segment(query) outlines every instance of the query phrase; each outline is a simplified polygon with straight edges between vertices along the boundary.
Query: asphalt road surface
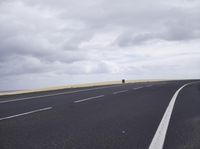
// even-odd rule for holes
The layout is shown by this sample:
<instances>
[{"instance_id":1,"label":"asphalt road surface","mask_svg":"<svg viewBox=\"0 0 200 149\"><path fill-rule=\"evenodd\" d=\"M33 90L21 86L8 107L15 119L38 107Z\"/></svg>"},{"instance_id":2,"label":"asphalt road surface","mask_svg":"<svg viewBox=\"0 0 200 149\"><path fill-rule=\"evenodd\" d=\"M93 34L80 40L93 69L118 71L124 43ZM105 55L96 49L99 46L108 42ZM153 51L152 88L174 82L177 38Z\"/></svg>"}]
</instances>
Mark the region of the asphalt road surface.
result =
<instances>
[{"instance_id":1,"label":"asphalt road surface","mask_svg":"<svg viewBox=\"0 0 200 149\"><path fill-rule=\"evenodd\" d=\"M186 80L182 81L178 81L139 83L135 83L86 88L72 89L35 93L7 96L0 96L0 149L149 149L200 149L200 85L199 80Z\"/></svg>"}]
</instances>

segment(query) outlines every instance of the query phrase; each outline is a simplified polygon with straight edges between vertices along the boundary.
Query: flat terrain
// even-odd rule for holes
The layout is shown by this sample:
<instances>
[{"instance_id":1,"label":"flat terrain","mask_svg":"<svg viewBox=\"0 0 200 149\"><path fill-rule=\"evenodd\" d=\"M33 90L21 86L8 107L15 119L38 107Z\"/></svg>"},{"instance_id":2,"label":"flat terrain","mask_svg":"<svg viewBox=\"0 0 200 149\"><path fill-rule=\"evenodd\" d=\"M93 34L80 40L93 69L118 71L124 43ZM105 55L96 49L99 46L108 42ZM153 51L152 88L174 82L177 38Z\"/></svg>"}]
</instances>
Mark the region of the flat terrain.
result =
<instances>
[{"instance_id":1,"label":"flat terrain","mask_svg":"<svg viewBox=\"0 0 200 149\"><path fill-rule=\"evenodd\" d=\"M37 93L30 93L18 95L6 96L0 96L0 149L135 149L144 149L149 148L165 112L172 98L179 88L190 82L197 82L188 85L181 89L176 99L170 119L168 128L165 137L163 149L169 149L200 148L200 83L196 80L159 82L137 83L133 83L95 87L80 88L74 89L65 89L54 91L48 91Z\"/></svg>"}]
</instances>

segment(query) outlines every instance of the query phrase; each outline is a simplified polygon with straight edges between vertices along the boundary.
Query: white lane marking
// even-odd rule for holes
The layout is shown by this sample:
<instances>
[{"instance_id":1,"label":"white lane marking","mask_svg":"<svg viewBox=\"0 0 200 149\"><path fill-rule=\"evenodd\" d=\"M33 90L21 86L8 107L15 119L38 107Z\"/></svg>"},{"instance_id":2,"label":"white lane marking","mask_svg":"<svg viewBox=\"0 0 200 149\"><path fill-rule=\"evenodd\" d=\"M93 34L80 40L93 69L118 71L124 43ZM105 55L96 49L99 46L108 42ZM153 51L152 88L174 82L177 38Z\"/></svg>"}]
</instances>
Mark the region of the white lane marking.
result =
<instances>
[{"instance_id":1,"label":"white lane marking","mask_svg":"<svg viewBox=\"0 0 200 149\"><path fill-rule=\"evenodd\" d=\"M129 90L123 90L121 91L117 91L112 94L117 94L127 92Z\"/></svg>"},{"instance_id":2,"label":"white lane marking","mask_svg":"<svg viewBox=\"0 0 200 149\"><path fill-rule=\"evenodd\" d=\"M74 103L78 103L89 100L100 98L106 96L104 95L98 95L100 96L91 97L79 100L75 101L74 102Z\"/></svg>"},{"instance_id":3,"label":"white lane marking","mask_svg":"<svg viewBox=\"0 0 200 149\"><path fill-rule=\"evenodd\" d=\"M95 90L107 88L119 87L123 85L118 85L116 86L115 84L114 86L104 87L99 87L87 89L80 90L74 91L69 92L71 91L58 93L46 95L33 96L31 97L19 98L8 100L0 101L0 104L5 103L19 101L31 99L41 98L54 96L66 94L70 94L75 93L87 91Z\"/></svg>"},{"instance_id":4,"label":"white lane marking","mask_svg":"<svg viewBox=\"0 0 200 149\"><path fill-rule=\"evenodd\" d=\"M31 111L27 112L14 115L6 117L0 118L0 121L9 119L17 117L26 115L34 113L48 110L52 109L52 107L46 107L48 108L44 108Z\"/></svg>"},{"instance_id":5,"label":"white lane marking","mask_svg":"<svg viewBox=\"0 0 200 149\"><path fill-rule=\"evenodd\" d=\"M190 82L192 83L188 83L179 88L175 93L172 98L165 112L159 125L155 134L149 147L149 149L162 149L163 147L163 146L165 139L169 123L173 109L175 102L179 93L184 87L193 83L197 83L195 82Z\"/></svg>"},{"instance_id":6,"label":"white lane marking","mask_svg":"<svg viewBox=\"0 0 200 149\"><path fill-rule=\"evenodd\" d=\"M142 88L144 87L135 87L137 88L133 88L133 90L137 90Z\"/></svg>"},{"instance_id":7,"label":"white lane marking","mask_svg":"<svg viewBox=\"0 0 200 149\"><path fill-rule=\"evenodd\" d=\"M148 85L145 87L150 87L154 85Z\"/></svg>"}]
</instances>

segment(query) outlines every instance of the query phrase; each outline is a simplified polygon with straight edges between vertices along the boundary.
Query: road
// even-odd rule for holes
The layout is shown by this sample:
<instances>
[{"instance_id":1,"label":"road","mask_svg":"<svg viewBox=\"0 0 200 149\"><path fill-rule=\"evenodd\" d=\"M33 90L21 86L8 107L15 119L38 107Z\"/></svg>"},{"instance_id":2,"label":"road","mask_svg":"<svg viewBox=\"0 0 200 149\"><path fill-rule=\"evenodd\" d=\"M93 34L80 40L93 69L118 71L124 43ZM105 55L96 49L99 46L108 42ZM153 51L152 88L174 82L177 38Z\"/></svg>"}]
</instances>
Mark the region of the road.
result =
<instances>
[{"instance_id":1,"label":"road","mask_svg":"<svg viewBox=\"0 0 200 149\"><path fill-rule=\"evenodd\" d=\"M37 93L33 93L0 97L0 149L145 149L152 148L177 149L200 148L200 85L199 80L182 80L177 81L139 83L134 83L96 87L81 88L75 89L66 89L55 91L49 91Z\"/></svg>"}]
</instances>

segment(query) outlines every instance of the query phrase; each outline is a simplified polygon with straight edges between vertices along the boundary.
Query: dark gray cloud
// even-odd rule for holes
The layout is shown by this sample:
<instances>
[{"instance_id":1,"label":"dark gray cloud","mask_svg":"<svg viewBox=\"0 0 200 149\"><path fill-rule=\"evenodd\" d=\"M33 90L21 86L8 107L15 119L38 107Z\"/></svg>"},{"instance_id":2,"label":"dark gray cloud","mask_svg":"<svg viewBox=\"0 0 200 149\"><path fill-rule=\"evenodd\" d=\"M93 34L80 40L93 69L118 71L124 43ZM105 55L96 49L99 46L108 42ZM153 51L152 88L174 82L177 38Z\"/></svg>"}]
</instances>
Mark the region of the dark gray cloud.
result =
<instances>
[{"instance_id":1,"label":"dark gray cloud","mask_svg":"<svg viewBox=\"0 0 200 149\"><path fill-rule=\"evenodd\" d=\"M199 8L198 6L195 10L192 6L192 8L182 9L184 8L175 8L167 10L165 9L160 12L165 11L167 11L164 14L166 15L161 15L159 19L155 21L152 21L152 24L156 26L156 28L137 32L133 31L130 28L128 31L124 32L120 35L119 36L114 43L120 46L132 46L140 44L144 44L144 43L152 40L156 40L177 41L186 41L198 39L200 38L200 12L198 8Z\"/></svg>"}]
</instances>

